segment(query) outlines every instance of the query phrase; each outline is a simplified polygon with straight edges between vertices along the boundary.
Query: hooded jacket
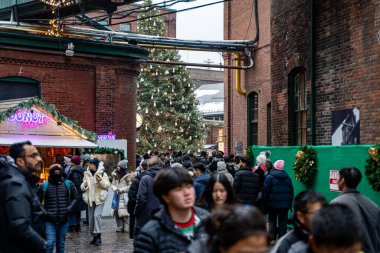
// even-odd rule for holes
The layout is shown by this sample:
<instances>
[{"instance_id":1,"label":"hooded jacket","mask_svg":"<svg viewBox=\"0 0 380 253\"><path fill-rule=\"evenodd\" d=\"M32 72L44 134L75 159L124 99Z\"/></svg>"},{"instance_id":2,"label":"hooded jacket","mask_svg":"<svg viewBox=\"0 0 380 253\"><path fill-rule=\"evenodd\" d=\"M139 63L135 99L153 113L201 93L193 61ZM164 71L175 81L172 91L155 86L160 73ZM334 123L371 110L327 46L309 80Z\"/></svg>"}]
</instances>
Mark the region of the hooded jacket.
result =
<instances>
[{"instance_id":1,"label":"hooded jacket","mask_svg":"<svg viewBox=\"0 0 380 253\"><path fill-rule=\"evenodd\" d=\"M45 245L45 241L37 231L37 225L44 211L32 186L27 182L27 178L32 175L18 168L14 163L13 159L9 157L0 157L0 187L1 191L0 198L0 253L26 253L41 252Z\"/></svg>"},{"instance_id":2,"label":"hooded jacket","mask_svg":"<svg viewBox=\"0 0 380 253\"><path fill-rule=\"evenodd\" d=\"M37 194L41 203L43 203L44 207L47 212L46 220L55 223L62 224L68 221L69 212L71 213L76 204L78 197L76 188L74 184L69 180L70 190L68 190L66 184L65 186L63 175L58 182L54 182L49 175L48 181L48 186L45 193L42 185L37 189Z\"/></svg>"},{"instance_id":3,"label":"hooded jacket","mask_svg":"<svg viewBox=\"0 0 380 253\"><path fill-rule=\"evenodd\" d=\"M233 183L234 180L232 176L229 172L228 173L227 166L224 162L218 162L217 165L217 173L220 174L224 174L227 178L231 185L232 187Z\"/></svg>"},{"instance_id":4,"label":"hooded jacket","mask_svg":"<svg viewBox=\"0 0 380 253\"><path fill-rule=\"evenodd\" d=\"M263 199L266 210L273 208L283 209L287 209L291 208L293 200L294 194L294 190L293 185L290 178L286 172L282 170L273 169L266 177L264 183Z\"/></svg>"},{"instance_id":5,"label":"hooded jacket","mask_svg":"<svg viewBox=\"0 0 380 253\"><path fill-rule=\"evenodd\" d=\"M127 195L132 182L133 177L134 179L134 174L133 172L129 173L126 173L120 180L118 179L116 170L114 170L111 174L113 179L112 182L112 189L115 193L113 194L118 194L120 195L119 202L119 208L117 209L118 215L118 217L124 217L129 216L129 214L127 210L127 203L124 202L124 195ZM112 209L112 211L111 215L114 216L116 210ZM118 193L115 191L118 190Z\"/></svg>"},{"instance_id":6,"label":"hooded jacket","mask_svg":"<svg viewBox=\"0 0 380 253\"><path fill-rule=\"evenodd\" d=\"M193 184L195 190L196 196L196 203L198 203L202 197L203 193L204 193L205 189L207 183L210 178L210 174L208 173L203 173L195 178Z\"/></svg>"},{"instance_id":7,"label":"hooded jacket","mask_svg":"<svg viewBox=\"0 0 380 253\"><path fill-rule=\"evenodd\" d=\"M94 175L91 174L89 167L84 173L83 183L81 185L81 189L86 195L88 201L87 205L88 204L91 208L94 201L96 206L97 205L104 204L107 198L108 190L109 185L110 187L110 182L107 174L104 170L103 162L99 163L98 168ZM102 180L96 182L96 175L100 176ZM93 197L91 193L93 189L95 192L95 199L93 199ZM91 183L92 179L95 179L95 184ZM87 187L86 185L87 182Z\"/></svg>"},{"instance_id":8,"label":"hooded jacket","mask_svg":"<svg viewBox=\"0 0 380 253\"><path fill-rule=\"evenodd\" d=\"M163 208L153 216L151 220L144 226L134 243L134 253L172 253L185 252L190 243L195 239L202 238L205 234L203 223L209 213L203 209L194 206L195 216L195 225L194 238L187 238L180 230L176 228L167 210Z\"/></svg>"},{"instance_id":9,"label":"hooded jacket","mask_svg":"<svg viewBox=\"0 0 380 253\"><path fill-rule=\"evenodd\" d=\"M238 170L235 175L233 186L234 191L239 201L240 201L244 204L246 204L255 205L260 186L259 177L256 173L252 172L252 170L248 167L243 167Z\"/></svg>"},{"instance_id":10,"label":"hooded jacket","mask_svg":"<svg viewBox=\"0 0 380 253\"><path fill-rule=\"evenodd\" d=\"M136 205L134 213L136 220L135 227L140 230L149 220L151 218L152 212L160 208L161 206L159 199L154 195L153 190L153 185L154 179L157 174L163 167L157 166L153 166L147 171L145 176L143 176L140 182L137 196L136 201Z\"/></svg>"},{"instance_id":11,"label":"hooded jacket","mask_svg":"<svg viewBox=\"0 0 380 253\"><path fill-rule=\"evenodd\" d=\"M364 252L380 252L380 208L374 203L355 189L346 189L337 197L330 202L333 203L339 203L344 204L351 208L359 219L363 230L363 239L362 248Z\"/></svg>"}]
</instances>

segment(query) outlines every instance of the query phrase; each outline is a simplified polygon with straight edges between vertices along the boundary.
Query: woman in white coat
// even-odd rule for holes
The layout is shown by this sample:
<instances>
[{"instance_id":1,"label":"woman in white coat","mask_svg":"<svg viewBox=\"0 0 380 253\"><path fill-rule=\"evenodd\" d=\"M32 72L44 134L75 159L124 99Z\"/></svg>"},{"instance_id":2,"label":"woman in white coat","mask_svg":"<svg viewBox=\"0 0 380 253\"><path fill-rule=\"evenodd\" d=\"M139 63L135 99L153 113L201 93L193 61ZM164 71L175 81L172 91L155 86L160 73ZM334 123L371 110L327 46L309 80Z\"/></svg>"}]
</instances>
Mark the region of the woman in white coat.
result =
<instances>
[{"instance_id":1,"label":"woman in white coat","mask_svg":"<svg viewBox=\"0 0 380 253\"><path fill-rule=\"evenodd\" d=\"M128 196L128 192L131 184L134 177L134 173L129 173L128 168L128 160L122 160L117 164L117 168L112 172L112 189L115 195L114 196L112 210L112 216L115 217L116 222L117 226L116 232L124 232L125 227L129 217L129 214L127 210Z\"/></svg>"},{"instance_id":2,"label":"woman in white coat","mask_svg":"<svg viewBox=\"0 0 380 253\"><path fill-rule=\"evenodd\" d=\"M108 187L110 186L110 182L107 174L104 170L103 162L101 162L96 158L91 158L88 169L84 173L83 183L81 185L81 189L83 192L83 197L84 201L88 204L90 233L93 235L93 239L89 243L97 246L101 244L101 218L104 204L107 198L108 192Z\"/></svg>"}]
</instances>

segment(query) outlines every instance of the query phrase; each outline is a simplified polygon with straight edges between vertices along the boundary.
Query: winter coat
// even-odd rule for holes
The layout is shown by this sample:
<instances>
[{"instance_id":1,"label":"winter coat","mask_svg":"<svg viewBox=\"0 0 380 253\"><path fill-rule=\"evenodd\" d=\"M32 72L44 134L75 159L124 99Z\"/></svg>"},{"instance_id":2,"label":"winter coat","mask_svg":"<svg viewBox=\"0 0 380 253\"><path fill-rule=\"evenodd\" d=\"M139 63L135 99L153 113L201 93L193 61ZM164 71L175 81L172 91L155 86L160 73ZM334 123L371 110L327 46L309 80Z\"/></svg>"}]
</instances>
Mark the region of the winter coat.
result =
<instances>
[{"instance_id":1,"label":"winter coat","mask_svg":"<svg viewBox=\"0 0 380 253\"><path fill-rule=\"evenodd\" d=\"M38 232L37 227L41 220L40 218L45 212L41 205L35 192L28 180L32 175L24 170L17 168L12 158L0 157L0 187L1 191L0 198L0 253L25 253L42 252L45 245L45 241Z\"/></svg>"},{"instance_id":2,"label":"winter coat","mask_svg":"<svg viewBox=\"0 0 380 253\"><path fill-rule=\"evenodd\" d=\"M173 253L184 252L191 242L196 239L201 238L205 235L203 224L204 219L206 219L208 212L203 209L194 206L195 214L195 225L194 238L187 238L180 230L176 228L167 210L163 208L157 213L152 218L142 229L134 243L134 253Z\"/></svg>"},{"instance_id":3,"label":"winter coat","mask_svg":"<svg viewBox=\"0 0 380 253\"><path fill-rule=\"evenodd\" d=\"M309 238L309 234L306 230L297 219L294 223L294 230L293 230L289 232L278 240L274 247L271 249L270 253L300 253L307 252L309 243L308 242Z\"/></svg>"},{"instance_id":4,"label":"winter coat","mask_svg":"<svg viewBox=\"0 0 380 253\"><path fill-rule=\"evenodd\" d=\"M139 185L141 178L146 175L144 170L144 172L142 173L140 173L135 176L132 180L132 182L128 192L128 199L127 210L130 215L134 215L134 209L135 211L137 197Z\"/></svg>"},{"instance_id":5,"label":"winter coat","mask_svg":"<svg viewBox=\"0 0 380 253\"><path fill-rule=\"evenodd\" d=\"M217 172L218 174L222 174L226 176L232 187L234 180L232 176L228 171L226 167L226 164L223 162L218 162Z\"/></svg>"},{"instance_id":6,"label":"winter coat","mask_svg":"<svg viewBox=\"0 0 380 253\"><path fill-rule=\"evenodd\" d=\"M186 253L210 253L211 251L208 245L207 244L208 237L206 235L205 237L194 241L189 245L186 251Z\"/></svg>"},{"instance_id":7,"label":"winter coat","mask_svg":"<svg viewBox=\"0 0 380 253\"><path fill-rule=\"evenodd\" d=\"M77 191L78 197L76 204L71 212L74 213L76 213L80 211L85 210L87 209L87 205L84 201L82 195L83 194L80 187L83 182L84 172L83 166L77 165L70 170L68 177L69 180L74 184Z\"/></svg>"},{"instance_id":8,"label":"winter coat","mask_svg":"<svg viewBox=\"0 0 380 253\"><path fill-rule=\"evenodd\" d=\"M70 192L64 182L62 176L62 180L56 183L54 183L49 177L48 183L48 187L44 193L43 184L38 188L37 193L39 199L47 212L46 220L53 223L62 224L66 223L68 221L69 213L71 213L76 204L78 197L76 188L74 184L69 180L70 188Z\"/></svg>"},{"instance_id":9,"label":"winter coat","mask_svg":"<svg viewBox=\"0 0 380 253\"><path fill-rule=\"evenodd\" d=\"M239 201L245 204L255 205L256 203L257 196L259 191L259 176L255 173L248 167L244 167L242 168L241 168L236 172L234 181L233 186L234 191Z\"/></svg>"},{"instance_id":10,"label":"winter coat","mask_svg":"<svg viewBox=\"0 0 380 253\"><path fill-rule=\"evenodd\" d=\"M263 200L265 207L267 211L272 208L287 209L291 208L293 200L294 192L293 185L290 178L286 172L282 170L273 169L266 177L264 183Z\"/></svg>"},{"instance_id":11,"label":"winter coat","mask_svg":"<svg viewBox=\"0 0 380 253\"><path fill-rule=\"evenodd\" d=\"M138 194L137 193L136 204L134 214L136 218L135 228L140 229L148 222L151 217L152 212L160 208L161 206L159 199L154 195L153 190L153 184L154 178L157 174L163 167L157 166L153 166L147 171L146 175L141 178L139 185Z\"/></svg>"},{"instance_id":12,"label":"winter coat","mask_svg":"<svg viewBox=\"0 0 380 253\"><path fill-rule=\"evenodd\" d=\"M88 204L91 208L94 201L96 206L97 205L104 204L107 198L108 190L109 185L110 187L110 182L107 174L104 170L102 163L100 163L97 170L93 176L92 173L91 174L89 167L84 173L83 183L81 185L81 189L86 195L88 201L87 205ZM94 184L90 183L94 177L96 182L96 175L100 176L102 180L99 181ZM93 199L92 193L91 195L92 190L95 190L95 199ZM84 185L87 183L87 186Z\"/></svg>"},{"instance_id":13,"label":"winter coat","mask_svg":"<svg viewBox=\"0 0 380 253\"><path fill-rule=\"evenodd\" d=\"M351 208L356 215L359 219L361 226L363 230L363 237L362 248L364 252L380 252L380 208L373 202L356 190L354 189L346 189L337 197L330 202L333 203L339 203L344 204Z\"/></svg>"},{"instance_id":14,"label":"winter coat","mask_svg":"<svg viewBox=\"0 0 380 253\"><path fill-rule=\"evenodd\" d=\"M112 176L112 189L115 193L120 195L119 202L119 208L116 210L112 208L112 212L111 215L115 217L115 213L117 210L118 215L118 217L124 217L129 216L129 214L127 210L127 203L124 202L124 195L128 195L128 192L132 182L133 177L134 179L134 174L133 172L125 174L120 180L117 178L117 174L115 169L111 174ZM118 190L118 192L115 191Z\"/></svg>"},{"instance_id":15,"label":"winter coat","mask_svg":"<svg viewBox=\"0 0 380 253\"><path fill-rule=\"evenodd\" d=\"M196 177L193 183L194 189L195 189L196 199L196 203L198 203L203 195L207 183L210 178L211 177L209 173L204 173Z\"/></svg>"}]
</instances>

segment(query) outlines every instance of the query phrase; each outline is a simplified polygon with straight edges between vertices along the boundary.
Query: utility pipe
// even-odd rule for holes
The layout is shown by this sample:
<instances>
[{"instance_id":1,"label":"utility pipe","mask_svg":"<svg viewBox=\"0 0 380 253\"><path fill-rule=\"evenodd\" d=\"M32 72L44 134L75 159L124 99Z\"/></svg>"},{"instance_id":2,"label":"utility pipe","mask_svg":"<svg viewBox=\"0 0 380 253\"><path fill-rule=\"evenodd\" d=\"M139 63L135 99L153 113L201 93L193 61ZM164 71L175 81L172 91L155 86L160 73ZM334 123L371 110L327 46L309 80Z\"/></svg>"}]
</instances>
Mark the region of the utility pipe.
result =
<instances>
[{"instance_id":1,"label":"utility pipe","mask_svg":"<svg viewBox=\"0 0 380 253\"><path fill-rule=\"evenodd\" d=\"M315 55L315 38L316 34L315 29L315 17L314 0L310 0L311 24L311 46L310 55L311 59L310 64L310 72L311 94L311 101L310 105L311 117L311 143L312 145L316 145L316 112L315 106L316 108L315 101L315 60L316 62Z\"/></svg>"},{"instance_id":2,"label":"utility pipe","mask_svg":"<svg viewBox=\"0 0 380 253\"><path fill-rule=\"evenodd\" d=\"M238 93L242 95L246 95L246 90L243 90L241 87L241 70L240 72L241 64L241 56L239 52L237 52L236 55L236 66L238 69L236 71L236 89ZM253 64L252 65L253 67Z\"/></svg>"}]
</instances>

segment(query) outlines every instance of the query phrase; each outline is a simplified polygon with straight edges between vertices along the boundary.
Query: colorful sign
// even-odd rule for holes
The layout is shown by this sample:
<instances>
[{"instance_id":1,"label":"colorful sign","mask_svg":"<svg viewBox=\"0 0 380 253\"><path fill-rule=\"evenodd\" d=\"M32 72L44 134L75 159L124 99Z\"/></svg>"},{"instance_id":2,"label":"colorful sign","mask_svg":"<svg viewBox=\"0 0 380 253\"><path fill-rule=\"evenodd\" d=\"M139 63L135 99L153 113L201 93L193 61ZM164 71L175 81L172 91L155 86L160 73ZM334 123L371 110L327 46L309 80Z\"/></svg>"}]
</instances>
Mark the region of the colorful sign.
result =
<instances>
[{"instance_id":1,"label":"colorful sign","mask_svg":"<svg viewBox=\"0 0 380 253\"><path fill-rule=\"evenodd\" d=\"M6 119L10 122L17 122L21 124L24 128L32 128L47 124L49 122L49 118L44 114L36 110L17 110L15 114L11 116Z\"/></svg>"},{"instance_id":2,"label":"colorful sign","mask_svg":"<svg viewBox=\"0 0 380 253\"><path fill-rule=\"evenodd\" d=\"M103 140L114 140L116 139L116 135L111 132L108 132L108 134L98 135L98 139Z\"/></svg>"},{"instance_id":3,"label":"colorful sign","mask_svg":"<svg viewBox=\"0 0 380 253\"><path fill-rule=\"evenodd\" d=\"M329 185L330 183L330 191L333 191L340 192L337 181L338 181L339 177L339 170L330 170Z\"/></svg>"}]
</instances>

